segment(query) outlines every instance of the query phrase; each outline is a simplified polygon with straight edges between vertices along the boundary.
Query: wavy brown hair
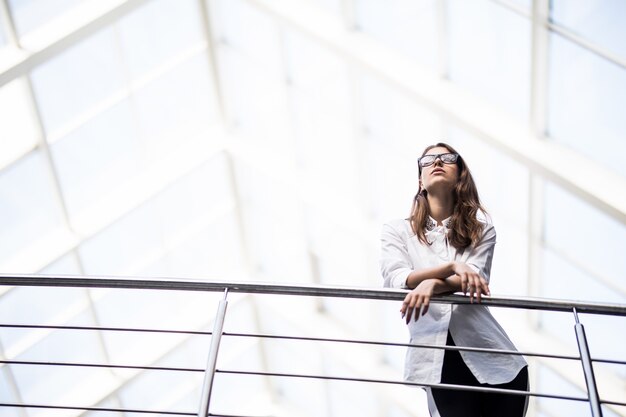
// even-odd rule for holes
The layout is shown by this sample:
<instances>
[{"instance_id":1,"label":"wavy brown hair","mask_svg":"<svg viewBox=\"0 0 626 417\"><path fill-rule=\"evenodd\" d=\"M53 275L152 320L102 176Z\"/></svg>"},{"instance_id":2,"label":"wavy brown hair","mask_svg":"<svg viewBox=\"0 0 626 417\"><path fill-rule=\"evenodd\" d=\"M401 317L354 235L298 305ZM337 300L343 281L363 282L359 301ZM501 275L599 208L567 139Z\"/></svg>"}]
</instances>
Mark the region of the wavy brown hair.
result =
<instances>
[{"instance_id":1,"label":"wavy brown hair","mask_svg":"<svg viewBox=\"0 0 626 417\"><path fill-rule=\"evenodd\" d=\"M476 218L479 211L486 214L486 210L482 207L476 186L470 171L460 154L456 163L458 167L458 180L453 191L453 213L450 219L448 239L451 245L458 249L464 249L480 240L484 225ZM430 209L427 197L427 191L423 189L420 182L419 190L414 198L409 219L413 231L421 242L428 244L425 234L425 230ZM459 153L446 143L438 143L429 146L423 151L422 156L435 147L444 147L451 153ZM419 171L421 178L421 167Z\"/></svg>"}]
</instances>

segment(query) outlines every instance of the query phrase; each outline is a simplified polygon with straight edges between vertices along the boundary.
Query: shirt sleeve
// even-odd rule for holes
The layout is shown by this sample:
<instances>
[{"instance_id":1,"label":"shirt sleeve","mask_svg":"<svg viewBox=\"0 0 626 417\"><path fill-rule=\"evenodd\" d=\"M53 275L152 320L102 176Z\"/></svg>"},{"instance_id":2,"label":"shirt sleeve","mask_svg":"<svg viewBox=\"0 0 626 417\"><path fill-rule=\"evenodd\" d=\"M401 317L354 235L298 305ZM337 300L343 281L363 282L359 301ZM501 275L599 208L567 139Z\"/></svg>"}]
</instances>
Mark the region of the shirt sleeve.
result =
<instances>
[{"instance_id":1,"label":"shirt sleeve","mask_svg":"<svg viewBox=\"0 0 626 417\"><path fill-rule=\"evenodd\" d=\"M489 284L490 278L490 274L496 240L496 232L494 226L490 223L485 223L482 237L478 244L472 248L466 261L467 264L483 277Z\"/></svg>"},{"instance_id":2,"label":"shirt sleeve","mask_svg":"<svg viewBox=\"0 0 626 417\"><path fill-rule=\"evenodd\" d=\"M400 231L391 224L387 223L382 227L381 242L382 246L380 263L381 271L384 282L384 287L397 288L407 288L406 281L407 277L412 271L411 263L407 248L406 241Z\"/></svg>"}]
</instances>

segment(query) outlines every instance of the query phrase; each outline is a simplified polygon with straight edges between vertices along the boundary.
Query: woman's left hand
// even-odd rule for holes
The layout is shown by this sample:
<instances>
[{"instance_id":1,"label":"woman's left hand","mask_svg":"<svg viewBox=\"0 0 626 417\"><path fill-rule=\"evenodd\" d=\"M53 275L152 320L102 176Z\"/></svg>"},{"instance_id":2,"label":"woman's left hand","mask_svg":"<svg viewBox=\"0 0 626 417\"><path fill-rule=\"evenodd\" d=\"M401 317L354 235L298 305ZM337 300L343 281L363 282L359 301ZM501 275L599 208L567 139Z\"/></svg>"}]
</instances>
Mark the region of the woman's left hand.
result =
<instances>
[{"instance_id":1,"label":"woman's left hand","mask_svg":"<svg viewBox=\"0 0 626 417\"><path fill-rule=\"evenodd\" d=\"M419 283L417 287L409 292L406 296L404 300L400 311L407 324L410 322L413 316L416 322L421 314L422 315L427 313L429 307L430 299L434 293L435 286L439 280L435 279L428 279Z\"/></svg>"}]
</instances>

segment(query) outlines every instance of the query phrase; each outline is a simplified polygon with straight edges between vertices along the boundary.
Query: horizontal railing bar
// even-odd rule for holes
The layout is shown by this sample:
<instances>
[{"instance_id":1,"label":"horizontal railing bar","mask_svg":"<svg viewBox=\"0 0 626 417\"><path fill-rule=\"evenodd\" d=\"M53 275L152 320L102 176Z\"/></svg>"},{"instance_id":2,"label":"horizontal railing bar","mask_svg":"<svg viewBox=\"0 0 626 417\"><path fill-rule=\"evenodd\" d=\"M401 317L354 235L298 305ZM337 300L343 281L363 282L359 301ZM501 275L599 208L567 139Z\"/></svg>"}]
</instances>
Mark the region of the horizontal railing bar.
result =
<instances>
[{"instance_id":1,"label":"horizontal railing bar","mask_svg":"<svg viewBox=\"0 0 626 417\"><path fill-rule=\"evenodd\" d=\"M24 365L47 366L56 366L79 367L107 368L120 369L130 369L149 370L168 371L191 372L204 372L205 370L201 368L190 368L168 367L143 366L139 365L126 365L104 364L93 363L63 362L41 361L4 360L0 360L0 364L15 365Z\"/></svg>"},{"instance_id":2,"label":"horizontal railing bar","mask_svg":"<svg viewBox=\"0 0 626 417\"><path fill-rule=\"evenodd\" d=\"M465 346L458 346L438 345L423 343L381 342L370 340L326 338L322 337L274 335L255 333L238 333L224 332L223 336L287 340L296 340L318 342L345 343L350 343L367 345L401 347L414 347L430 349L439 349L459 351L508 354L508 355L531 356L550 359L581 360L578 356L541 353L499 349L480 348ZM147 332L191 334L204 336L211 335L211 332L206 332L179 330L137 329L128 329L116 327L70 326L40 325L30 325L22 324L16 325L4 324L0 324L0 328L9 328L13 327L22 328L36 328L70 330L94 330ZM591 358L593 362L617 365L626 365L626 361L622 361L615 359ZM16 361L0 360L0 363L20 363L31 362L36 363L33 361ZM123 365L101 365L104 367L126 367ZM81 364L73 363L66 363L67 366L78 366ZM157 370L161 368L148 367L144 369ZM50 362L50 364L66 364L59 362ZM98 364L85 364L85 366L95 366ZM35 362L38 364L44 364L47 362ZM170 370L178 370L173 368Z\"/></svg>"},{"instance_id":3,"label":"horizontal railing bar","mask_svg":"<svg viewBox=\"0 0 626 417\"><path fill-rule=\"evenodd\" d=\"M626 407L626 403L622 402L615 401L609 400L601 400L599 401L603 404L620 406L625 407Z\"/></svg>"},{"instance_id":4,"label":"horizontal railing bar","mask_svg":"<svg viewBox=\"0 0 626 417\"><path fill-rule=\"evenodd\" d=\"M592 357L591 360L593 362L609 364L622 365L626 365L626 361L619 360L613 359L597 359Z\"/></svg>"},{"instance_id":5,"label":"horizontal railing bar","mask_svg":"<svg viewBox=\"0 0 626 417\"><path fill-rule=\"evenodd\" d=\"M406 381L384 380L377 379L342 377L334 376L299 374L251 371L244 371L226 370L216 369L217 373L266 376L286 377L312 379L345 381L392 384L409 385L425 387L472 391L479 392L488 392L531 396L580 401L587 401L587 397L578 397L564 396L534 392L482 387L475 387L451 384L435 384L417 383ZM198 368L159 367L145 366L119 365L112 365L84 363L51 362L29 361L22 361L0 360L0 363L6 364L52 366L64 366L129 369L168 371L199 372L204 372L204 369ZM88 408L82 407L31 405L0 404L0 406L16 406L48 408L79 409L83 410L104 411L125 411L130 412L165 413L160 411L145 411L114 409L104 409L92 407ZM601 403L622 406L626 406L626 403L606 400L600 400ZM188 415L175 412L170 414L183 415Z\"/></svg>"},{"instance_id":6,"label":"horizontal railing bar","mask_svg":"<svg viewBox=\"0 0 626 417\"><path fill-rule=\"evenodd\" d=\"M466 386L462 385L434 383L434 384L389 380L343 377L319 375L296 374L253 371L247 371L225 370L217 369L216 372L221 373L245 375L271 376L280 377L302 378L309 379L332 380L354 382L380 383L384 384L405 385L456 390L519 395L525 395L537 397L558 399L585 402L589 401L587 397L578 397L554 394L550 394L528 391L524 391L496 388ZM626 403L607 400L600 400L601 403L622 406L626 406Z\"/></svg>"},{"instance_id":7,"label":"horizontal railing bar","mask_svg":"<svg viewBox=\"0 0 626 417\"><path fill-rule=\"evenodd\" d=\"M117 408L95 407L67 406L52 405L32 404L6 403L0 403L0 407L27 408L50 409L59 409L72 410L106 412L122 412L133 413L156 414L170 415L189 416L197 416L197 413L187 412L165 411L154 410L132 409Z\"/></svg>"},{"instance_id":8,"label":"horizontal railing bar","mask_svg":"<svg viewBox=\"0 0 626 417\"><path fill-rule=\"evenodd\" d=\"M462 389L470 391L487 392L523 394L527 394L532 396L576 400L582 401L587 399L583 397L556 396L555 394L550 394L493 388L474 387L450 384L431 384L415 383L404 381L385 380L317 375L295 374L249 371L219 370L215 372L234 374L269 376L298 377L312 379L320 379L346 381L363 382L425 386L437 388ZM42 361L30 361L0 360L2 364L24 365L47 366L93 367L98 368L131 369L158 371L203 372L206 370L200 368L158 367L152 366L118 365L85 363L52 362ZM604 400L600 400L602 403L626 406L626 403Z\"/></svg>"},{"instance_id":9,"label":"horizontal railing bar","mask_svg":"<svg viewBox=\"0 0 626 417\"><path fill-rule=\"evenodd\" d=\"M172 279L156 279L83 276L24 275L12 275L0 274L0 285L9 286L89 287L94 288L141 289L221 292L228 288L228 292L265 294L352 298L387 300L402 300L405 296L408 290L392 289L374 289L313 285L290 285L254 282L227 282ZM626 316L626 305L602 303L557 300L526 297L522 298L510 297L482 297L483 305L489 306L571 312L572 308L576 308L579 313L600 314ZM450 295L432 297L431 302L454 304L471 304L468 296Z\"/></svg>"},{"instance_id":10,"label":"horizontal railing bar","mask_svg":"<svg viewBox=\"0 0 626 417\"><path fill-rule=\"evenodd\" d=\"M348 343L401 347L409 347L430 348L461 351L467 351L491 353L496 353L547 358L551 359L580 360L580 356L549 354L544 354L533 352L516 351L482 348L454 346L445 346L430 344L418 344L391 342L383 342L367 340L351 339L323 338L295 336L275 335L244 333L234 333L224 332L225 336L294 340L327 342ZM0 328L23 328L46 329L71 330L92 330L134 332L144 332L165 333L199 335L210 335L213 333L208 331L171 330L165 329L128 328L110 327L82 326L45 325L9 324L0 324ZM592 362L621 365L626 365L626 361L614 359L596 358L592 358Z\"/></svg>"},{"instance_id":11,"label":"horizontal railing bar","mask_svg":"<svg viewBox=\"0 0 626 417\"><path fill-rule=\"evenodd\" d=\"M554 359L577 360L581 360L578 356L559 355L496 349L428 344L424 344L389 342L382 342L366 340L350 339L323 338L309 337L259 334L237 333L223 332L224 336L259 338L287 340L315 341L324 342L349 343L369 345L391 346L398 347L411 347L428 348L449 350L507 354L523 356L531 356ZM0 328L9 328L13 327L22 328L40 328L68 330L96 330L119 331L155 332L164 333L177 333L201 335L210 335L212 332L173 331L150 329L133 329L113 328L86 326L65 326L43 325L15 325L0 324ZM617 364L626 364L626 362L622 362L615 360L592 359L597 362L603 362ZM0 360L0 364L8 362Z\"/></svg>"},{"instance_id":12,"label":"horizontal railing bar","mask_svg":"<svg viewBox=\"0 0 626 417\"><path fill-rule=\"evenodd\" d=\"M84 407L72 406L43 405L39 404L28 404L6 403L0 403L0 407L28 408L51 409L63 409L87 411L106 412L119 412L155 414L180 415L185 416L197 416L197 413L185 412L154 411L150 410L142 410L119 408ZM221 414L209 413L208 416L215 417L266 417L264 416L239 415L227 414Z\"/></svg>"},{"instance_id":13,"label":"horizontal railing bar","mask_svg":"<svg viewBox=\"0 0 626 417\"><path fill-rule=\"evenodd\" d=\"M555 359L580 360L579 356L549 354L545 354L530 352L524 352L508 350L484 348L454 346L430 344L401 343L397 342L382 342L365 340L349 339L324 338L274 335L237 333L231 333L225 332L224 336L247 337L253 337L274 339L330 342L363 344L401 347L411 347L440 349L456 351L467 351L483 353L492 353L507 354L523 356L532 356Z\"/></svg>"},{"instance_id":14,"label":"horizontal railing bar","mask_svg":"<svg viewBox=\"0 0 626 417\"><path fill-rule=\"evenodd\" d=\"M208 416L213 417L267 417L265 416L260 416L242 415L223 414L217 414L209 412L208 415Z\"/></svg>"},{"instance_id":15,"label":"horizontal railing bar","mask_svg":"<svg viewBox=\"0 0 626 417\"><path fill-rule=\"evenodd\" d=\"M109 327L87 326L77 326L55 325L41 325L19 324L12 324L0 323L0 328L21 328L44 329L71 330L85 330L108 331L131 332L165 333L199 335L212 335L212 331L198 331L182 330L160 329L132 328Z\"/></svg>"},{"instance_id":16,"label":"horizontal railing bar","mask_svg":"<svg viewBox=\"0 0 626 417\"><path fill-rule=\"evenodd\" d=\"M217 414L209 412L208 415L208 416L213 417L267 417L265 416L259 416L241 415L223 414Z\"/></svg>"},{"instance_id":17,"label":"horizontal railing bar","mask_svg":"<svg viewBox=\"0 0 626 417\"><path fill-rule=\"evenodd\" d=\"M469 386L450 384L432 383L434 384L391 380L359 378L320 375L299 374L268 372L227 370L217 369L215 372L229 374L266 376L311 379L328 380L352 382L359 382L414 386L478 392L484 392L506 394L520 395L567 400L586 402L589 400L585 397L577 397L543 393L495 388Z\"/></svg>"}]
</instances>

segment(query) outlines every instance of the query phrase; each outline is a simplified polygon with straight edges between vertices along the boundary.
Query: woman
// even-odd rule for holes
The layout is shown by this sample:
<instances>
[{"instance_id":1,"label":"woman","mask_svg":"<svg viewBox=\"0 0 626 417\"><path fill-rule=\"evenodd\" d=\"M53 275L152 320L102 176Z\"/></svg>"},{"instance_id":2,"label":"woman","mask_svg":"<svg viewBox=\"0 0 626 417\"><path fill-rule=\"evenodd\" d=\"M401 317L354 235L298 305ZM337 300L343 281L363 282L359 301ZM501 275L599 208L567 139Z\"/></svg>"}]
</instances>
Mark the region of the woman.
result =
<instances>
[{"instance_id":1,"label":"woman","mask_svg":"<svg viewBox=\"0 0 626 417\"><path fill-rule=\"evenodd\" d=\"M450 145L439 143L426 148L419 161L419 188L414 200L410 218L393 221L383 225L381 267L385 287L412 289L405 298L400 311L409 327L412 343L516 350L513 344L484 305L429 304L432 295L462 291L469 294L470 301L480 303L482 295L490 295L489 287L490 271L496 237L495 229L488 220L480 203L477 190L471 174L461 156ZM520 355L514 355L409 347L407 353L405 367L405 380L428 384L442 383L522 390L528 390L527 364ZM526 411L527 397L521 395L484 393L434 388L426 389L430 412L433 417L477 417L494 416L523 417Z\"/></svg>"}]
</instances>

